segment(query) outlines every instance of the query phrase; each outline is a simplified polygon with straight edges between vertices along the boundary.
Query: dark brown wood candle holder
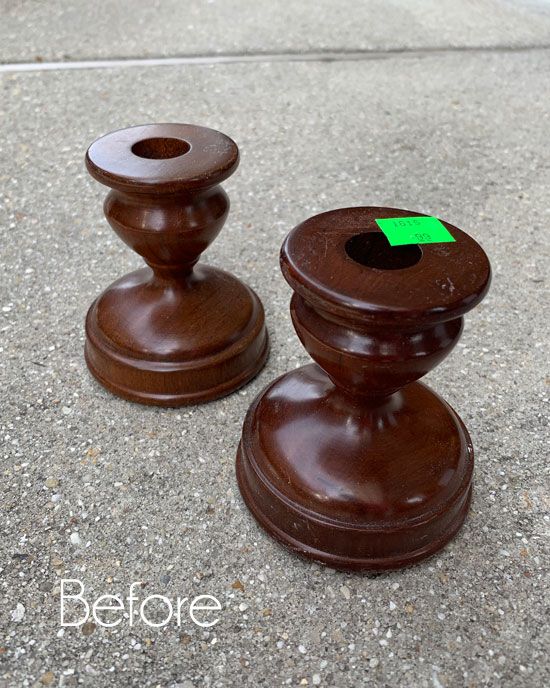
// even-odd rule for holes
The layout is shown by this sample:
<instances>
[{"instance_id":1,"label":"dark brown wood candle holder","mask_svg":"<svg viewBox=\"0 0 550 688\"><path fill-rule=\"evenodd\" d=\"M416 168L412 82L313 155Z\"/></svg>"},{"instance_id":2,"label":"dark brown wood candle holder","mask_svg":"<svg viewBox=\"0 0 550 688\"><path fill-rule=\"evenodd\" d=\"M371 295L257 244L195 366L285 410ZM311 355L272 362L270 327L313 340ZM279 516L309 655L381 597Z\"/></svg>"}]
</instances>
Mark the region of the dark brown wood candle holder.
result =
<instances>
[{"instance_id":1,"label":"dark brown wood candle holder","mask_svg":"<svg viewBox=\"0 0 550 688\"><path fill-rule=\"evenodd\" d=\"M104 210L109 223L122 240L143 257L148 266L123 277L110 286L92 305L87 315L85 356L90 371L106 388L127 399L147 404L174 406L211 400L230 393L255 376L264 364L268 353L268 341L261 302L253 291L232 275L220 269L197 263L200 255L219 233L229 212L229 199L219 184L236 170L239 159L237 145L224 134L207 128L181 124L161 124L140 126L113 132L95 141L88 150L86 160L88 170L95 179L112 189L106 198Z\"/></svg>"},{"instance_id":2,"label":"dark brown wood candle holder","mask_svg":"<svg viewBox=\"0 0 550 688\"><path fill-rule=\"evenodd\" d=\"M297 226L286 239L280 252L283 275L294 291L291 303L292 321L302 343L315 362L288 373L273 382L253 403L245 419L237 460L237 474L242 497L258 521L270 534L292 550L336 568L355 570L391 569L411 564L441 549L461 527L470 504L473 463L473 446L464 424L448 404L418 380L445 358L460 337L464 314L482 300L490 283L490 265L482 248L464 232L444 222L456 242L392 247L374 219L419 216L404 210L366 207L335 210L314 217Z\"/></svg>"}]
</instances>

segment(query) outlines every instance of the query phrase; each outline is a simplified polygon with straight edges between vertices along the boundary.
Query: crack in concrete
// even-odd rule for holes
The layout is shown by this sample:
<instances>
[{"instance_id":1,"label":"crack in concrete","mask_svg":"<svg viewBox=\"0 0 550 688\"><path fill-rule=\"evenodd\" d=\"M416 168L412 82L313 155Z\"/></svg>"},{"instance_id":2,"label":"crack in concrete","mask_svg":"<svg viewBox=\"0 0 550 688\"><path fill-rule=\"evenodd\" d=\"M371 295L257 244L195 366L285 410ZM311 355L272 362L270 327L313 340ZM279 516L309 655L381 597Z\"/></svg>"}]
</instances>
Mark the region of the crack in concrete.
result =
<instances>
[{"instance_id":1,"label":"crack in concrete","mask_svg":"<svg viewBox=\"0 0 550 688\"><path fill-rule=\"evenodd\" d=\"M125 57L68 61L38 62L16 62L0 64L0 73L14 72L123 68L192 65L285 62L331 62L364 61L402 57L422 58L457 53L507 53L550 50L550 44L510 46L499 45L491 46L451 46L354 50L327 50L304 52L295 51L271 52L250 52L217 54L187 55L165 57L161 56L143 58L133 57Z\"/></svg>"}]
</instances>

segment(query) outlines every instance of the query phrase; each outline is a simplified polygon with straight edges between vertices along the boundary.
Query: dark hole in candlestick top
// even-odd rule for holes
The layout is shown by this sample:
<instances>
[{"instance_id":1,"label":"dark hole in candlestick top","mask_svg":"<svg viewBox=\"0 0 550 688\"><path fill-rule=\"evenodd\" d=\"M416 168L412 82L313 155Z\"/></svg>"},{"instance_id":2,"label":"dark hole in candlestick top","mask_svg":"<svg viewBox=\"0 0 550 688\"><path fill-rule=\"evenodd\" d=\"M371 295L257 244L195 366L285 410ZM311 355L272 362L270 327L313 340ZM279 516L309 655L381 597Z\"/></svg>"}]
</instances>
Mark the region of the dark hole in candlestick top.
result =
<instances>
[{"instance_id":1,"label":"dark hole in candlestick top","mask_svg":"<svg viewBox=\"0 0 550 688\"><path fill-rule=\"evenodd\" d=\"M345 251L352 260L364 266L384 270L392 270L408 268L418 263L422 256L422 249L415 244L396 246L391 246L383 232L365 232L351 237L345 244Z\"/></svg>"},{"instance_id":2,"label":"dark hole in candlestick top","mask_svg":"<svg viewBox=\"0 0 550 688\"><path fill-rule=\"evenodd\" d=\"M187 141L180 139L168 137L154 137L139 141L134 144L131 149L133 154L139 157L149 159L168 159L178 157L183 155L189 151L191 147Z\"/></svg>"}]
</instances>

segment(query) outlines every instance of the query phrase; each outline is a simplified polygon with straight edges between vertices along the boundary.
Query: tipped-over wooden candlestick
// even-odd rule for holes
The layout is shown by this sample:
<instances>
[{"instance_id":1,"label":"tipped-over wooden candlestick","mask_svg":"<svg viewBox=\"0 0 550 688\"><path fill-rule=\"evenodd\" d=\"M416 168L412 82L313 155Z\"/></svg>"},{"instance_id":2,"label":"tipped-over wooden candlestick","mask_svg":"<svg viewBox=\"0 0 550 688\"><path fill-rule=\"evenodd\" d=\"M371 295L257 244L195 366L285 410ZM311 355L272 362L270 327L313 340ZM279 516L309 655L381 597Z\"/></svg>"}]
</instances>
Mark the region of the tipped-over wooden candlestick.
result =
<instances>
[{"instance_id":1,"label":"tipped-over wooden candlestick","mask_svg":"<svg viewBox=\"0 0 550 688\"><path fill-rule=\"evenodd\" d=\"M140 126L113 132L95 141L86 154L86 165L92 177L111 188L103 207L109 223L122 240L143 257L148 266L123 277L110 286L92 305L86 319L86 361L92 374L109 390L129 400L164 406L176 406L211 400L227 394L241 386L258 373L267 358L268 342L262 305L254 292L231 274L211 266L196 264L200 255L219 233L229 212L229 199L219 184L236 170L239 158L237 145L224 134L207 128L181 124L160 124Z\"/></svg>"},{"instance_id":2,"label":"tipped-over wooden candlestick","mask_svg":"<svg viewBox=\"0 0 550 688\"><path fill-rule=\"evenodd\" d=\"M448 404L418 380L447 356L461 335L464 314L482 300L490 284L490 263L480 246L464 232L444 222L455 242L390 246L375 219L421 216L417 213L387 208L366 207L335 210L313 217L296 227L285 240L281 253L282 274L295 292L290 303L293 323L301 341L315 362L281 376L254 401L245 420L237 460L237 475L242 496L255 517L270 534L292 550L336 568L355 570L391 569L416 562L443 547L462 525L471 499L473 447L465 426Z\"/></svg>"}]
</instances>

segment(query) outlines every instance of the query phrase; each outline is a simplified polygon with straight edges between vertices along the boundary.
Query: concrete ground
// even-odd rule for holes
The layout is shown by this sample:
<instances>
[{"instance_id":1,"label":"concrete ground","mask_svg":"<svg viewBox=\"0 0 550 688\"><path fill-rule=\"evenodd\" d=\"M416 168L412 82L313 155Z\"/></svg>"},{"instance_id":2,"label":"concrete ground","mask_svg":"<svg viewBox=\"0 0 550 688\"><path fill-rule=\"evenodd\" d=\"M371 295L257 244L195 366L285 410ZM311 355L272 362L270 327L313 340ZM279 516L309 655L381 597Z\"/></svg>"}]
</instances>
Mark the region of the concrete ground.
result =
<instances>
[{"instance_id":1,"label":"concrete ground","mask_svg":"<svg viewBox=\"0 0 550 688\"><path fill-rule=\"evenodd\" d=\"M0 57L7 62L278 52L282 61L263 58L251 63L22 72L10 65L2 72L0 108L0 383L1 387L0 686L226 686L435 687L535 687L549 684L547 607L548 533L547 453L548 351L548 226L550 222L550 3L505 1L379 2L203 2L67 3L0 2ZM475 497L471 513L460 535L441 554L408 570L375 576L347 575L305 562L281 549L257 527L238 496L233 462L244 415L254 396L277 375L309 360L289 324L289 290L278 269L278 249L288 230L313 213L347 205L391 205L437 215L465 229L481 243L491 258L495 277L489 297L467 317L465 333L455 352L426 379L458 410L470 430L476 449ZM86 175L82 155L92 139L117 127L155 121L187 121L219 128L239 142L242 166L225 185L233 206L225 228L204 259L244 278L263 299L272 341L272 355L260 376L239 392L212 404L176 410L141 407L112 397L89 377L83 359L83 319L90 303L112 280L141 264L105 224L101 207L106 191ZM125 622L111 629L89 623L78 629L60 627L60 580L81 579L90 601L105 593L127 595L132 580L147 583L139 595L160 594L172 599L210 593L222 602L218 625L202 630L186 618L160 629ZM285 61L285 51L329 51L367 51L352 61Z\"/></svg>"}]
</instances>

